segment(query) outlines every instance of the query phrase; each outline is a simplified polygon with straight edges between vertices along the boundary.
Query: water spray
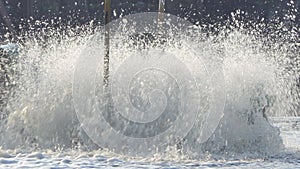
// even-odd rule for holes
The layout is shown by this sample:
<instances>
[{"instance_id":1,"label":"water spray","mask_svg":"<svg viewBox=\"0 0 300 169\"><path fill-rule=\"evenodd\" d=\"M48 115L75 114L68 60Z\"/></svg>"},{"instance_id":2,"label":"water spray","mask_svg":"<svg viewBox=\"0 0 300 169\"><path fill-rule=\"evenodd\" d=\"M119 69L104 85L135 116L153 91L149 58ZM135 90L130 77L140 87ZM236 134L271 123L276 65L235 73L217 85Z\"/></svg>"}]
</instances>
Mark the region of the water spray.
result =
<instances>
[{"instance_id":1,"label":"water spray","mask_svg":"<svg viewBox=\"0 0 300 169\"><path fill-rule=\"evenodd\" d=\"M119 85L120 89L125 89L124 93L129 94L134 104L146 108L147 104L139 104L142 99L150 97L150 102L155 103L154 110L164 106L163 92L150 93L148 89L143 94L140 89L147 85L154 85L163 91L171 91L164 97L171 100L168 112L174 112L179 104L173 99L178 99L175 90L192 86L187 82L194 79L183 79L189 76L189 70L199 74L199 83L219 75L223 71L212 73L206 76L202 70L194 71L204 67L196 58L206 59L208 69L215 70L215 64L217 60L226 69L225 80L215 80L213 85L226 85L227 95L228 97L225 112L226 117L222 119L219 129L204 144L200 139L203 129L200 125L194 127L190 137L184 137L190 120L198 119L193 117L178 118L179 122L174 125L174 133L186 126L184 133L177 139L188 138L182 145L177 145L200 154L204 151L213 152L242 151L247 150L260 151L265 147L264 152L278 148L280 144L279 135L275 128L271 127L261 112L272 113L281 112L283 116L291 106L290 102L294 103L289 94L288 90L292 89L292 82L280 74L286 73L286 77L292 77L287 70L283 72L283 66L270 59L268 60L261 45L264 39L255 39L249 34L245 34L237 29L231 32L226 29L228 35L213 35L203 36L201 30L193 34L192 41L187 41L183 38L176 38L177 35L182 33L179 24L174 26L177 17L164 13L165 1L159 0L158 12L137 14L110 21L111 10L110 5L111 0L105 0L104 11L105 15L104 38L102 32L97 40L90 38L83 31L81 37L71 37L63 35L48 36L50 43L41 45L35 36L23 37L28 42L24 45L27 50L21 51L19 64L21 75L17 80L16 97L10 99L10 113L7 119L7 124L1 126L1 146L13 148L22 145L30 147L33 141L42 148L50 148L61 145L72 148L74 140L88 146L92 139L85 135L89 132L82 132L84 125L80 124L73 108L74 93L78 102L78 108L83 110L80 114L96 125L100 123L100 118L92 118L84 109L90 104L88 94L95 93L92 83L97 83L103 91L107 91L111 85ZM150 41L149 50L137 50L125 43L132 34L145 35L145 31L150 32L147 36L156 38L160 41L162 37L150 34L161 30L166 32L170 29L162 29L169 21L175 30L162 35L168 37L164 50L168 52L173 52L178 57L162 55L162 53L151 49L157 47ZM118 130L124 133L120 139L112 139L107 133L113 129L103 131L99 141L103 141L98 145L116 143L121 152L127 152L133 149L129 147L122 147L126 142L125 136L141 136L138 124L132 125L134 130L124 129L120 122ZM220 102L209 104L216 112L223 107L223 102L218 100L223 96L222 87L212 90L204 84L200 88L205 97L206 92L216 92L213 98ZM111 92L115 102L114 107L126 108L130 107L128 97L124 97L123 93ZM204 98L197 103L198 99L190 99L182 99L188 109L192 104L206 109L208 99ZM272 47L270 55L285 59L285 53ZM268 106L269 102L265 96L276 96L275 106L270 106L270 111L263 110ZM218 112L215 115L205 119L208 130L212 121L218 119ZM133 22L146 24L137 31L129 28L134 27ZM180 82L177 88L175 82L170 80L180 74ZM98 79L95 74L96 63L101 65ZM160 138L155 143L173 140L177 141L175 137L166 139ZM97 131L91 134L99 134L102 128L96 128L92 126L90 131ZM154 135L162 131L158 127L148 132ZM145 147L136 147L132 154L143 151ZM150 73L144 69L149 65L160 69L148 69ZM167 123L156 123L165 128L169 127ZM33 35L39 35L39 31L33 30ZM134 115L142 112L135 113L133 109L128 112ZM186 96L192 96L195 92L189 92ZM51 29L53 34L57 33L57 29ZM188 115L191 111L187 110L183 115ZM74 77L78 85L74 87ZM283 44L277 41L274 46ZM82 56L81 60L78 59L80 52ZM138 142L131 142L135 147ZM75 66L79 71L74 73ZM161 118L163 122L167 121L166 118ZM188 65L188 69L184 69L184 65ZM143 129L151 129L146 125ZM176 61L179 57L183 62ZM187 23L182 18L180 22ZM100 78L100 82L93 82ZM256 88L262 84L263 88ZM110 98L100 97L104 100ZM143 54L149 58L143 58ZM167 67L166 71L160 71ZM114 80L120 80L116 84ZM149 86L151 90L156 88ZM136 96L143 98L138 100ZM117 69L120 65L124 67ZM145 113L145 118L149 114ZM217 31L222 32L216 27ZM147 153L148 149L143 152Z\"/></svg>"}]
</instances>

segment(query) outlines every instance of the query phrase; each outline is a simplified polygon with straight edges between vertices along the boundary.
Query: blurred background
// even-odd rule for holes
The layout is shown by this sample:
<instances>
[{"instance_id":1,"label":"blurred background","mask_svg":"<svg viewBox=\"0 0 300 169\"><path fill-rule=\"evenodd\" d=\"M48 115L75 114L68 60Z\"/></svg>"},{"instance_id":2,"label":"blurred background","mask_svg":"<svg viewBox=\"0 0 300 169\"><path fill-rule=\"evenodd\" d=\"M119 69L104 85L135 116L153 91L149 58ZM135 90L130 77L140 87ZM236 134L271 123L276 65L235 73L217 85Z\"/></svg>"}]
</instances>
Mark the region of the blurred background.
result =
<instances>
[{"instance_id":1,"label":"blurred background","mask_svg":"<svg viewBox=\"0 0 300 169\"><path fill-rule=\"evenodd\" d=\"M13 32L17 34L32 28L33 25L43 27L43 24L49 24L60 27L69 26L73 27L89 23L93 20L93 25L103 25L104 15L103 11L104 5L104 0L0 0L0 40L8 32ZM185 17L190 21L196 24L219 24L232 18L232 13L238 13L242 16L243 20L250 20L256 22L262 22L267 24L272 23L296 24L299 25L299 16L300 0L166 0L165 12L173 14L181 17ZM129 14L140 12L145 12L149 11L154 12L158 10L158 0L111 0L112 18L117 18ZM40 24L36 24L36 21L44 21Z\"/></svg>"}]
</instances>

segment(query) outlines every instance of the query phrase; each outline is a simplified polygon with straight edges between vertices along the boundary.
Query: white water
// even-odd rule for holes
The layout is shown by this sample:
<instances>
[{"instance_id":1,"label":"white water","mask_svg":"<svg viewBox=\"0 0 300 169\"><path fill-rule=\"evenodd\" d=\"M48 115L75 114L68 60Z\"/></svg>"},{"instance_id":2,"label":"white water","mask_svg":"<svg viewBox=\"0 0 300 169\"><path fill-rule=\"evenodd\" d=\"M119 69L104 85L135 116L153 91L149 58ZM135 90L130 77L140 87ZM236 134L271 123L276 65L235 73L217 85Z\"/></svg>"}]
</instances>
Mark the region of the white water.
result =
<instances>
[{"instance_id":1,"label":"white water","mask_svg":"<svg viewBox=\"0 0 300 169\"><path fill-rule=\"evenodd\" d=\"M193 167L202 168L237 168L295 168L299 167L300 154L299 149L300 139L299 126L299 118L289 118L286 122L282 117L274 123L281 129L281 136L283 139L286 149L274 156L261 156L257 154L251 156L251 154L245 154L228 157L228 155L216 155L207 153L203 154L202 158L195 158L193 159L178 155L175 151L170 154L165 154L164 156L158 155L151 158L132 158L113 154L104 150L87 151L73 150L61 150L53 151L46 149L41 150L27 151L19 149L9 150L0 150L0 164L1 168L26 168L24 167L37 168L44 167L49 168L53 167L68 168L90 168L94 167L98 168L102 167L107 168L136 168L140 167L149 168L195 168Z\"/></svg>"},{"instance_id":2,"label":"white water","mask_svg":"<svg viewBox=\"0 0 300 169\"><path fill-rule=\"evenodd\" d=\"M207 167L235 165L269 165L263 162L263 157L274 157L274 154L279 156L286 151L283 144L287 142L288 133L279 133L278 128L273 126L263 117L262 108L269 104L267 100L271 97L275 99L266 112L268 116L285 116L298 113L296 107L299 101L296 94L295 79L299 74L293 70L296 66L289 69L285 63L290 61L288 54L289 46L289 42L282 44L273 43L269 49L264 46L264 39L247 33L242 29L235 29L226 35L210 35L208 39L200 36L204 35L199 28L199 36L193 36L196 43L199 54L204 56L208 70L213 69L215 65L220 63L224 73L226 100L223 118L213 135L204 143L197 139L201 136L200 123L196 125L185 139L182 151L172 147L164 152L158 152L153 158L141 160L146 162L135 162L129 157L112 154L106 150L97 150L100 148L90 140L81 127L76 116L72 101L72 90L73 74L79 55L92 34L88 29L77 36L59 34L56 29L50 31L51 37L45 41L40 41L33 37L28 36L26 42L21 48L19 62L16 66L18 77L16 81L17 87L12 90L14 94L10 97L7 109L8 115L7 119L1 122L1 130L0 140L3 156L1 163L6 166L20 164L38 167L38 165L61 165L67 167L76 167L92 165L115 166L123 167L128 166L139 166L153 167L157 166L180 167L199 166L199 162L192 161L201 159L201 166L207 163ZM296 152L291 160L296 160L291 165L299 159L298 155L299 140L293 141L292 151ZM124 58L126 54L119 57L118 53L112 52L111 56L116 63ZM297 135L297 131L290 129L292 134ZM122 39L112 43L123 43ZM210 161L212 157L218 160ZM284 142L280 137L284 135ZM230 159L236 157L237 161ZM223 157L226 162L221 162ZM32 157L34 162L29 161ZM130 162L126 162L127 157ZM208 163L204 160L208 158ZM155 162L160 160L164 162Z\"/></svg>"}]
</instances>

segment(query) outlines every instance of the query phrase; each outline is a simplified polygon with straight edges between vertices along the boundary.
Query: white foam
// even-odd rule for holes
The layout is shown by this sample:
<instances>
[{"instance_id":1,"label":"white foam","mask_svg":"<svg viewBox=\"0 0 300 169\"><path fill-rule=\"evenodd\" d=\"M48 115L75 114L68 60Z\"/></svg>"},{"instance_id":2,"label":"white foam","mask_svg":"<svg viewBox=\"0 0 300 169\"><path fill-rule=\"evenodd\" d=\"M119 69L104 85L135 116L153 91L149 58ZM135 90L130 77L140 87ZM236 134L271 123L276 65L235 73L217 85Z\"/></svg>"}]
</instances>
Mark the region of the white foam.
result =
<instances>
[{"instance_id":1,"label":"white foam","mask_svg":"<svg viewBox=\"0 0 300 169\"><path fill-rule=\"evenodd\" d=\"M33 40L28 42L20 54L20 76L17 81L17 86L15 96L10 99L9 109L10 111L9 117L1 125L1 146L14 149L18 147L32 148L33 147L58 149L71 148L75 147L81 149L92 149L97 148L83 131L76 117L75 111L72 104L72 81L74 69L78 55L89 37L67 37L59 43L53 38L45 49ZM270 125L259 108L254 106L250 99L259 100L263 102L266 96L275 96L277 100L269 110L270 114L276 114L277 111L284 112L290 110L291 106L290 99L285 99L291 88L284 88L286 84L290 84L289 79L282 78L280 74L281 68L271 60L265 59L266 55L261 50L260 45L255 46L255 43L250 45L246 43L248 35L237 32L228 37L228 41L223 41L215 42L208 40L204 42L199 41L199 52L203 52L204 48L209 64L208 69L213 69L216 61L221 62L225 73L226 96L227 100L224 112L224 116L215 132L209 140L203 144L198 144L199 129L196 125L190 134L186 139L186 143L189 150L197 154L206 151L214 153L231 152L241 153L246 151L258 153L267 153L277 151L282 147L282 142L277 128ZM42 155L33 155L33 157L43 157ZM222 52L216 53L216 49ZM241 42L240 38L246 41ZM113 56L118 60L117 55ZM252 42L251 38L248 40Z\"/></svg>"}]
</instances>

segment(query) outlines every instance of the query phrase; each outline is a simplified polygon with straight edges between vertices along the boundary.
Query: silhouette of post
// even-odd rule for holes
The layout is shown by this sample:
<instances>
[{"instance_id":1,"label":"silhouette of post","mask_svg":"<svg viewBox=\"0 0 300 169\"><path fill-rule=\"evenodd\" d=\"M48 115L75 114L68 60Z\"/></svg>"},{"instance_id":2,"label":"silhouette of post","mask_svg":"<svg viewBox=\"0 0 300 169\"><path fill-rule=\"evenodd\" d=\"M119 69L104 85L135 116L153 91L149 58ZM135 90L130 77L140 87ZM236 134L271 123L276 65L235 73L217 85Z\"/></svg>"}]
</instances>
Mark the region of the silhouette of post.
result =
<instances>
[{"instance_id":1,"label":"silhouette of post","mask_svg":"<svg viewBox=\"0 0 300 169\"><path fill-rule=\"evenodd\" d=\"M159 0L159 10L158 11L162 13L164 12L165 8L165 0Z\"/></svg>"},{"instance_id":2,"label":"silhouette of post","mask_svg":"<svg viewBox=\"0 0 300 169\"><path fill-rule=\"evenodd\" d=\"M103 83L104 87L107 87L109 83L109 64L110 42L110 29L108 23L110 22L111 14L111 7L110 9L111 0L105 0L104 5L105 24L104 29L105 27L105 32L104 45L105 49L104 64L104 72L103 77L104 75Z\"/></svg>"},{"instance_id":3,"label":"silhouette of post","mask_svg":"<svg viewBox=\"0 0 300 169\"><path fill-rule=\"evenodd\" d=\"M159 23L162 22L163 18L163 14L165 10L165 0L159 0L158 10L159 14L158 15L158 19Z\"/></svg>"},{"instance_id":4,"label":"silhouette of post","mask_svg":"<svg viewBox=\"0 0 300 169\"><path fill-rule=\"evenodd\" d=\"M164 18L165 4L165 0L159 0L158 9L158 17L157 32L157 36L159 37L163 36L164 32L162 24L163 24Z\"/></svg>"}]
</instances>

